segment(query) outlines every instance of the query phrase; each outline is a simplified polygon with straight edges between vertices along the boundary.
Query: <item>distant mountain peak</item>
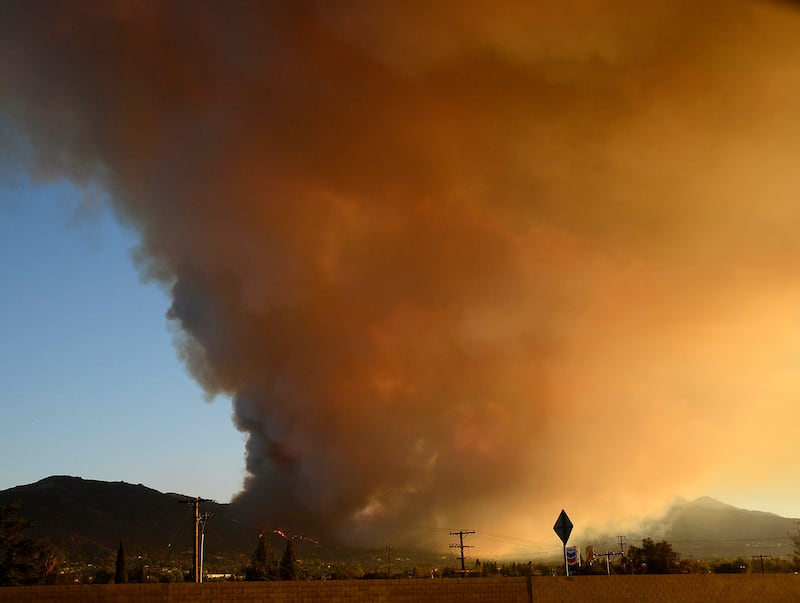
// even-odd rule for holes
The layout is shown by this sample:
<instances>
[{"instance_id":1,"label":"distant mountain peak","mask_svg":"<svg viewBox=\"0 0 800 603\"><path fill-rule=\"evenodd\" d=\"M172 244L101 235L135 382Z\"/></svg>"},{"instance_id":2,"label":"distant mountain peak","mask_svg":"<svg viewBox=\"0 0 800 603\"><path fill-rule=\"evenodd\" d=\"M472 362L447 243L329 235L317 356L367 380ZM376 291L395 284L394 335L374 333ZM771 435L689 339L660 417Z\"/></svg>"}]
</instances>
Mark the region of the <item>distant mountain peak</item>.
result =
<instances>
[{"instance_id":1,"label":"distant mountain peak","mask_svg":"<svg viewBox=\"0 0 800 603\"><path fill-rule=\"evenodd\" d=\"M724 509L735 509L735 507L708 496L702 496L686 504L704 508L721 510Z\"/></svg>"}]
</instances>

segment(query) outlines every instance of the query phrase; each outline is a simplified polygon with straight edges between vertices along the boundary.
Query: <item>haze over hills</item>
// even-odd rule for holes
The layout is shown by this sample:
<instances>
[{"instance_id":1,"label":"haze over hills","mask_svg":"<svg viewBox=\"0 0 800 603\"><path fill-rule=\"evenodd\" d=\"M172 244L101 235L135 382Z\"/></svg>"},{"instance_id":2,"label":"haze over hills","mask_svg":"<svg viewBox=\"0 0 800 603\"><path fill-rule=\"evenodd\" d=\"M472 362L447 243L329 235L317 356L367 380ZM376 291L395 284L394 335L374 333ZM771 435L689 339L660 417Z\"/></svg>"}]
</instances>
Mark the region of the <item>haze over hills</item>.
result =
<instances>
[{"instance_id":1,"label":"haze over hills","mask_svg":"<svg viewBox=\"0 0 800 603\"><path fill-rule=\"evenodd\" d=\"M793 549L789 535L796 531L797 519L783 517L767 512L740 509L707 497L703 497L692 501L676 501L661 521L664 528L664 538L672 543L687 556L691 553L699 557L707 551L723 555L742 555L769 554L773 556L792 555Z\"/></svg>"},{"instance_id":2,"label":"haze over hills","mask_svg":"<svg viewBox=\"0 0 800 603\"><path fill-rule=\"evenodd\" d=\"M643 519L637 529L626 534L626 543L638 546L643 538L651 538L655 540L665 540L673 544L673 548L685 558L748 557L752 555L790 556L794 553L790 535L797 529L797 520L767 512L741 509L708 497L702 497L691 501L677 498L662 516ZM619 550L619 542L616 535L610 534L589 533L586 538L597 544Z\"/></svg>"},{"instance_id":3,"label":"haze over hills","mask_svg":"<svg viewBox=\"0 0 800 603\"><path fill-rule=\"evenodd\" d=\"M30 535L47 540L73 560L112 559L121 540L131 555L145 555L154 562L164 563L191 554L193 522L190 504L180 504L191 497L180 494L159 492L140 484L98 481L65 476L52 476L33 483L0 491L0 506L19 501L23 515L35 522ZM626 533L627 544L639 545L642 538L665 539L685 558L748 557L752 555L792 556L791 534L796 530L796 520L765 512L740 509L704 496L694 501L676 500L663 517L643 519L638 530ZM255 526L236 505L204 502L201 509L213 513L207 528L206 559L222 558L243 561L249 558L260 532L270 533L275 550L282 550L283 537L272 532L272 526ZM301 538L295 542L298 553L310 557L342 558L362 555L363 551L345 550ZM604 534L588 530L569 543L581 546L592 544L599 550L603 547L618 549L617 534Z\"/></svg>"}]
</instances>

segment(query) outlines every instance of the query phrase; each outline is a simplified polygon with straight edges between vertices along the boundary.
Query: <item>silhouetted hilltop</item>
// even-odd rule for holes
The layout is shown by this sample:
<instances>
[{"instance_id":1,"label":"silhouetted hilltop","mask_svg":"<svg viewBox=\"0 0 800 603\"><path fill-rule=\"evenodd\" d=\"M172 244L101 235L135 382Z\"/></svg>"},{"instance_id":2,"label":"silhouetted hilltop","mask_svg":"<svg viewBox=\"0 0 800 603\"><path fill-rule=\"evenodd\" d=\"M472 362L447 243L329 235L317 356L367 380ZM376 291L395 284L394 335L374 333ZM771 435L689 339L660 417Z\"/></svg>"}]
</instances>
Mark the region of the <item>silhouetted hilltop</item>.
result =
<instances>
[{"instance_id":1,"label":"silhouetted hilltop","mask_svg":"<svg viewBox=\"0 0 800 603\"><path fill-rule=\"evenodd\" d=\"M192 505L183 502L195 498L183 494L163 493L140 484L91 480L66 476L52 476L33 483L0 491L0 505L19 502L23 516L35 522L30 535L50 542L72 561L96 562L107 565L115 560L120 540L124 543L128 559L134 559L141 555L147 563L190 568L192 561L194 519ZM240 569L249 562L260 533L264 531L278 559L284 550L286 540L273 530L276 526L256 524L251 516L234 504L201 502L201 511L213 513L205 530L205 555L206 567L220 571ZM297 556L312 565L323 560L327 562L358 561L373 569L375 553L317 543L312 538L295 537L293 544Z\"/></svg>"},{"instance_id":2,"label":"silhouetted hilltop","mask_svg":"<svg viewBox=\"0 0 800 603\"><path fill-rule=\"evenodd\" d=\"M173 555L193 551L193 505L181 503L193 497L173 493L165 494L140 484L134 485L123 482L107 482L64 476L52 476L34 483L0 491L0 505L19 501L23 516L34 521L31 535L47 540L74 559L97 559L114 555L121 539L130 556L144 555L153 560L161 560ZM206 529L206 556L236 554L253 549L258 535L257 530L240 522L228 505L204 501L200 508L213 514Z\"/></svg>"},{"instance_id":3,"label":"silhouetted hilltop","mask_svg":"<svg viewBox=\"0 0 800 603\"><path fill-rule=\"evenodd\" d=\"M790 535L795 533L797 520L766 512L741 509L708 497L702 497L692 501L681 499L674 501L663 515L642 519L638 527L625 534L628 545L640 546L643 538L668 541L683 558L706 559L748 557L762 555L792 557L793 547ZM616 534L595 534L583 538L601 549L620 550Z\"/></svg>"},{"instance_id":4,"label":"silhouetted hilltop","mask_svg":"<svg viewBox=\"0 0 800 603\"><path fill-rule=\"evenodd\" d=\"M790 535L795 532L796 520L782 517L772 513L741 509L707 497L703 497L692 501L677 501L661 520L664 537L686 556L692 553L696 557L712 553L718 556L778 555L791 555L793 550Z\"/></svg>"}]
</instances>

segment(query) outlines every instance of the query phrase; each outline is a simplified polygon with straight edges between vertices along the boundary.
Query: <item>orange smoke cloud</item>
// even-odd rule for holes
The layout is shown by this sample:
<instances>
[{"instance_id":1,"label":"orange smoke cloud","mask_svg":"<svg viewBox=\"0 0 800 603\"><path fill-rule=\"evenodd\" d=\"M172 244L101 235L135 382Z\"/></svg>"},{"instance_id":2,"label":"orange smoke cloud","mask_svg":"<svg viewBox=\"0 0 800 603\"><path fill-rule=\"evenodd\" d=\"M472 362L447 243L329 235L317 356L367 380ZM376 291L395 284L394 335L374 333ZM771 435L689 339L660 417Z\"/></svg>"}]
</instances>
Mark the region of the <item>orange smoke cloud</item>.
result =
<instances>
[{"instance_id":1,"label":"orange smoke cloud","mask_svg":"<svg viewBox=\"0 0 800 603\"><path fill-rule=\"evenodd\" d=\"M171 287L180 352L208 393L232 395L235 422L247 435L247 481L241 498L275 525L368 539L404 524L448 528L492 526L493 531L546 539L562 506L582 525L620 523L672 496L726 481L745 489L766 470L749 461L741 442L756 443L776 459L766 471L787 471L800 386L793 375L800 347L799 286L795 283L800 173L793 167L800 148L800 17L788 4L664 2L576 2L568 11L541 3L377 3L243 2L234 13L210 3L48 3L46 9L7 1L1 22L0 93L6 122L26 136L34 152L29 168L40 176L100 181L110 192L119 216L139 228L141 270Z\"/></svg>"}]
</instances>

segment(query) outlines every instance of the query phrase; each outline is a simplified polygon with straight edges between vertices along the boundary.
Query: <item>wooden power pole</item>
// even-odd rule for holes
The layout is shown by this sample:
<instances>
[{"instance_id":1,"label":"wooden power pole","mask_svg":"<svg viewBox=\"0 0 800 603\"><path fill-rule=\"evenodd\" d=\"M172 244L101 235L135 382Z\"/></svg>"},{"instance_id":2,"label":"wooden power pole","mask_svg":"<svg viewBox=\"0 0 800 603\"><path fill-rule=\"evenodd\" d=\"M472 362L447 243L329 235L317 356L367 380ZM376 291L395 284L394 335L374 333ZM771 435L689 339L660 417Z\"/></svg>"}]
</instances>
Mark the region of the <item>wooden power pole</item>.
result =
<instances>
[{"instance_id":1,"label":"wooden power pole","mask_svg":"<svg viewBox=\"0 0 800 603\"><path fill-rule=\"evenodd\" d=\"M190 499L179 501L180 503L192 505L193 509L194 523L193 554L193 574L195 583L201 582L200 569L200 530L201 516L199 506L200 502L209 502L208 499L203 499L199 497L195 497L194 499Z\"/></svg>"}]
</instances>

